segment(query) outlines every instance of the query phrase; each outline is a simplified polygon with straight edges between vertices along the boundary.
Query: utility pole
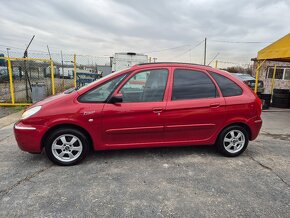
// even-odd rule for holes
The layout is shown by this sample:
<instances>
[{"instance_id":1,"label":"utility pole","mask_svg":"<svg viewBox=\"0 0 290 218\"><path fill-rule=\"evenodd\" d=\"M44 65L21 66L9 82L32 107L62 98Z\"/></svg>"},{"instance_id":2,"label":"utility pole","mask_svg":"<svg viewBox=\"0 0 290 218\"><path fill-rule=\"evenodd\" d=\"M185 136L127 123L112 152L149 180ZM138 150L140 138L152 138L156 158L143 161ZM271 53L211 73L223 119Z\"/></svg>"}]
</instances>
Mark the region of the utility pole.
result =
<instances>
[{"instance_id":1,"label":"utility pole","mask_svg":"<svg viewBox=\"0 0 290 218\"><path fill-rule=\"evenodd\" d=\"M52 59L51 55L48 44L47 46L48 53L49 55L51 61Z\"/></svg>"},{"instance_id":2,"label":"utility pole","mask_svg":"<svg viewBox=\"0 0 290 218\"><path fill-rule=\"evenodd\" d=\"M7 52L7 56L9 60L10 57L9 52L10 48L6 48ZM7 72L9 72L8 61L7 62ZM10 62L11 64L11 61ZM20 76L20 78L21 78L21 77Z\"/></svg>"},{"instance_id":3,"label":"utility pole","mask_svg":"<svg viewBox=\"0 0 290 218\"><path fill-rule=\"evenodd\" d=\"M52 70L54 73L54 69L51 69L51 65L52 59L51 55L48 44L47 47L47 48L50 59L50 76L53 76L51 74ZM45 68L45 75L47 75L47 72Z\"/></svg>"},{"instance_id":4,"label":"utility pole","mask_svg":"<svg viewBox=\"0 0 290 218\"><path fill-rule=\"evenodd\" d=\"M28 74L26 62L26 60L24 60L25 76L25 80L26 94L26 98L27 102L29 101L28 86L29 85L30 90L32 93L32 89L30 81ZM23 58L27 58L28 56L28 49L33 40L35 36L34 34L30 41L24 52L24 54Z\"/></svg>"},{"instance_id":5,"label":"utility pole","mask_svg":"<svg viewBox=\"0 0 290 218\"><path fill-rule=\"evenodd\" d=\"M64 67L63 54L61 49L61 58L62 72L62 87L64 91Z\"/></svg>"},{"instance_id":6,"label":"utility pole","mask_svg":"<svg viewBox=\"0 0 290 218\"><path fill-rule=\"evenodd\" d=\"M204 44L205 42L204 47L204 65L206 65L206 58L207 44L207 39L205 36Z\"/></svg>"},{"instance_id":7,"label":"utility pole","mask_svg":"<svg viewBox=\"0 0 290 218\"><path fill-rule=\"evenodd\" d=\"M10 48L6 48L7 52L8 59L10 57L9 52Z\"/></svg>"}]
</instances>

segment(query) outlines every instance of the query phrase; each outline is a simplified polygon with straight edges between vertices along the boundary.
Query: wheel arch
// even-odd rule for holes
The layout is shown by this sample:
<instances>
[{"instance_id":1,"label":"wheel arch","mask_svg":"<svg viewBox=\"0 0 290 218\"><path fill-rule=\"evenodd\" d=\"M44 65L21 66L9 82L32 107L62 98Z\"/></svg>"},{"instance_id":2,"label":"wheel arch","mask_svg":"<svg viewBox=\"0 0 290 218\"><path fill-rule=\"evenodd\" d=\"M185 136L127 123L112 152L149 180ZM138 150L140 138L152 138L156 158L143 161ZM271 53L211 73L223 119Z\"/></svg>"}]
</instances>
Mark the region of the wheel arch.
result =
<instances>
[{"instance_id":1,"label":"wheel arch","mask_svg":"<svg viewBox=\"0 0 290 218\"><path fill-rule=\"evenodd\" d=\"M56 130L59 129L66 128L70 128L78 130L84 134L88 140L89 144L89 147L93 149L93 140L91 136L88 131L84 128L78 125L72 124L58 124L54 126L53 126L49 129L46 132L42 138L41 143L41 147L42 149L44 147L44 143L50 134L51 133Z\"/></svg>"},{"instance_id":2,"label":"wheel arch","mask_svg":"<svg viewBox=\"0 0 290 218\"><path fill-rule=\"evenodd\" d=\"M224 129L229 127L232 126L240 126L244 128L247 131L249 138L250 141L252 138L252 133L250 128L246 123L240 122L235 122L231 123L223 127L219 132L215 141L216 143L220 135Z\"/></svg>"}]
</instances>

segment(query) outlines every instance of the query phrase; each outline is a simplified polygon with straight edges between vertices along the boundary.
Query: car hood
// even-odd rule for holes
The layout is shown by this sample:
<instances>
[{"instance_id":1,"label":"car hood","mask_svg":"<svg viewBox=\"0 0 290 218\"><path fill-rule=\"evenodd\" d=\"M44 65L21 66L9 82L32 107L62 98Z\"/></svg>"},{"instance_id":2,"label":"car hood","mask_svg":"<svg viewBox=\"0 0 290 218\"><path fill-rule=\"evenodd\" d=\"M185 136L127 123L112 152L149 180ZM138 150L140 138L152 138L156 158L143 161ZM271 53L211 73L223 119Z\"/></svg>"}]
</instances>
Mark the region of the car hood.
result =
<instances>
[{"instance_id":1,"label":"car hood","mask_svg":"<svg viewBox=\"0 0 290 218\"><path fill-rule=\"evenodd\" d=\"M48 97L34 104L35 106L38 105L36 106L40 105L44 105L48 103L56 100L61 98L65 96L66 95L62 93L60 94L56 94L58 95Z\"/></svg>"},{"instance_id":2,"label":"car hood","mask_svg":"<svg viewBox=\"0 0 290 218\"><path fill-rule=\"evenodd\" d=\"M76 92L75 92L68 94L62 93L52 96L46 98L32 105L31 107L38 106L46 106L54 103L60 101L64 101L68 98L74 98L72 97L79 94Z\"/></svg>"}]
</instances>

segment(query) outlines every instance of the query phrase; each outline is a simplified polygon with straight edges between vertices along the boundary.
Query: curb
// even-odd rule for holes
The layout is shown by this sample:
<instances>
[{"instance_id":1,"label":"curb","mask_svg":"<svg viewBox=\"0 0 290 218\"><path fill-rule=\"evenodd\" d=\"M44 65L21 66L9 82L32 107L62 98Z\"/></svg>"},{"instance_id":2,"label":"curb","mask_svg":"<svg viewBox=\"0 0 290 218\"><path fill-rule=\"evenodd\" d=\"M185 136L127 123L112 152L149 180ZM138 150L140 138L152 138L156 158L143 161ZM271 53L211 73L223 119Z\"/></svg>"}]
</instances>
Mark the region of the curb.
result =
<instances>
[{"instance_id":1,"label":"curb","mask_svg":"<svg viewBox=\"0 0 290 218\"><path fill-rule=\"evenodd\" d=\"M262 112L290 112L290 109L274 109L272 110L262 110Z\"/></svg>"}]
</instances>

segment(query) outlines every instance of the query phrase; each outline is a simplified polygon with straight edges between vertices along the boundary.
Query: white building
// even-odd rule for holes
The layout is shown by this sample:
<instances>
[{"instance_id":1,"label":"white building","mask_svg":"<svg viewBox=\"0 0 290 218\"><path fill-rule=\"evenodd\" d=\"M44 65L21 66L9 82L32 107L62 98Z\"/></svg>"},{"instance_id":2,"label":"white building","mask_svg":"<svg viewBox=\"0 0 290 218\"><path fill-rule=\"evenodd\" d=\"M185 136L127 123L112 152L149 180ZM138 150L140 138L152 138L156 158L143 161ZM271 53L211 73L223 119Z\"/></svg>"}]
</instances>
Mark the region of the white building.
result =
<instances>
[{"instance_id":1,"label":"white building","mask_svg":"<svg viewBox=\"0 0 290 218\"><path fill-rule=\"evenodd\" d=\"M136 64L144 63L148 63L148 56L143 54L139 54L131 52L127 52L129 53L115 53L113 58L112 65L112 70L113 72L125 69L126 68L128 68Z\"/></svg>"}]
</instances>

